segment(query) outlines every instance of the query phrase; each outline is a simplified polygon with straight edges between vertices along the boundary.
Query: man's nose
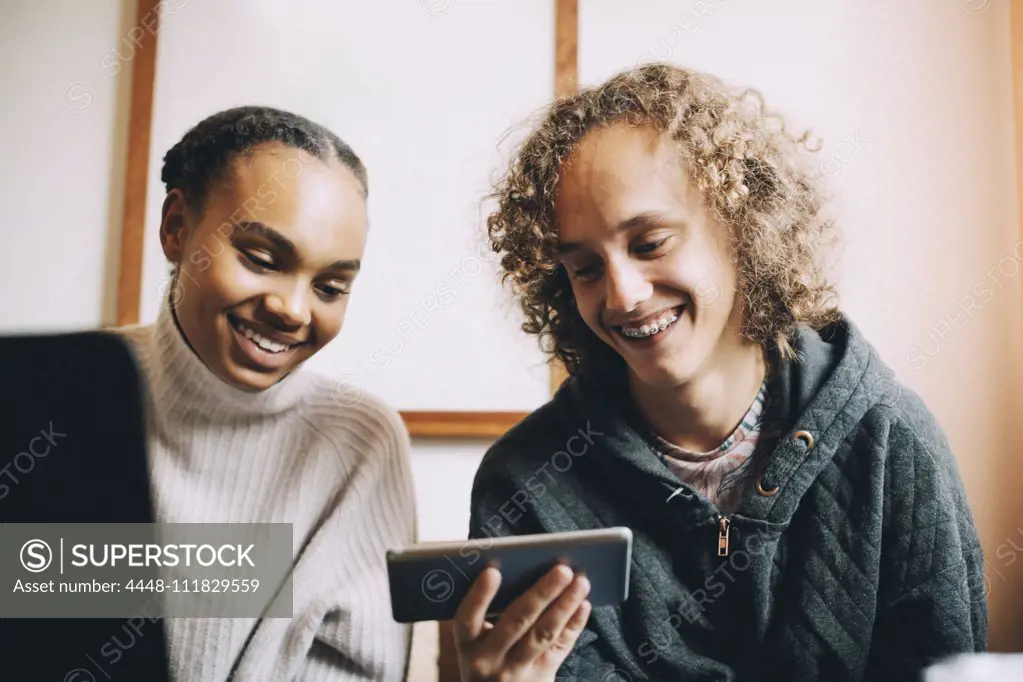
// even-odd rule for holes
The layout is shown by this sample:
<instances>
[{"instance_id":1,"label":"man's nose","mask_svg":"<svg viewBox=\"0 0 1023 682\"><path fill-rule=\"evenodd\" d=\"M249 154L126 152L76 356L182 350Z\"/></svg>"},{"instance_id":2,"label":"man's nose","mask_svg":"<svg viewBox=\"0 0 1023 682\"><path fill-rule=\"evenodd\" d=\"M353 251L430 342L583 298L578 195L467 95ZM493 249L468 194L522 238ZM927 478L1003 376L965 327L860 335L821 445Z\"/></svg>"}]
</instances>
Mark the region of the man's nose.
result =
<instances>
[{"instance_id":1,"label":"man's nose","mask_svg":"<svg viewBox=\"0 0 1023 682\"><path fill-rule=\"evenodd\" d=\"M629 313L635 310L640 304L649 299L652 294L653 287L639 268L629 264L613 265L609 263L606 267L606 300L605 304L609 311L617 313Z\"/></svg>"}]
</instances>

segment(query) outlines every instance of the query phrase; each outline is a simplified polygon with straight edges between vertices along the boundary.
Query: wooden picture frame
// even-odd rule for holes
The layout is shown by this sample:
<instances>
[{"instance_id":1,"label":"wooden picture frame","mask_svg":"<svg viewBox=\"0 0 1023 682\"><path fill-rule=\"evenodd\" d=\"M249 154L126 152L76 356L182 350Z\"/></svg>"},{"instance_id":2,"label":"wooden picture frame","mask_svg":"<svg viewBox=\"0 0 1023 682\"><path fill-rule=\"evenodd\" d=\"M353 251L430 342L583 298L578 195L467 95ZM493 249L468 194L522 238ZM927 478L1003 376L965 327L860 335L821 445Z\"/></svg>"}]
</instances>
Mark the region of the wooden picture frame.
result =
<instances>
[{"instance_id":1,"label":"wooden picture frame","mask_svg":"<svg viewBox=\"0 0 1023 682\"><path fill-rule=\"evenodd\" d=\"M158 0L138 0L136 18L146 17L148 28L138 46L133 64L129 121L129 132L115 321L118 326L137 323L139 319L145 234L146 199L159 26ZM496 411L400 411L412 438L493 439L503 434L524 418L528 412ZM577 82L578 0L555 0L555 94L559 96L573 92ZM552 395L568 375L556 363L551 366L550 386Z\"/></svg>"},{"instance_id":2,"label":"wooden picture frame","mask_svg":"<svg viewBox=\"0 0 1023 682\"><path fill-rule=\"evenodd\" d=\"M1012 76L1012 97L1014 105L1015 151L1017 186L1018 226L1020 239L1023 240L1023 0L1013 0L1010 7L1010 33Z\"/></svg>"}]
</instances>

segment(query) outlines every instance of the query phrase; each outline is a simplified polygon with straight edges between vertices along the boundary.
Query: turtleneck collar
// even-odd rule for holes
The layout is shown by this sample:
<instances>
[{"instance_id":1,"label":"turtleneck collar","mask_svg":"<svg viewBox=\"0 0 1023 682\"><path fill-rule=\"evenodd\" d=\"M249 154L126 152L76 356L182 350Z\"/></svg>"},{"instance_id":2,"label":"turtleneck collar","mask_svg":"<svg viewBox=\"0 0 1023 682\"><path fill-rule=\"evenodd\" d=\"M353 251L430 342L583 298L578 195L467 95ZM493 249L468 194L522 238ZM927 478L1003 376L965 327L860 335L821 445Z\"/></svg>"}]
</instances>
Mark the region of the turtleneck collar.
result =
<instances>
[{"instance_id":1,"label":"turtleneck collar","mask_svg":"<svg viewBox=\"0 0 1023 682\"><path fill-rule=\"evenodd\" d=\"M165 413L212 422L256 419L280 414L289 410L300 403L308 383L308 373L297 369L273 386L261 391L246 391L228 384L212 372L189 345L179 327L169 304L165 303L161 308L150 339L150 370L156 402Z\"/></svg>"}]
</instances>

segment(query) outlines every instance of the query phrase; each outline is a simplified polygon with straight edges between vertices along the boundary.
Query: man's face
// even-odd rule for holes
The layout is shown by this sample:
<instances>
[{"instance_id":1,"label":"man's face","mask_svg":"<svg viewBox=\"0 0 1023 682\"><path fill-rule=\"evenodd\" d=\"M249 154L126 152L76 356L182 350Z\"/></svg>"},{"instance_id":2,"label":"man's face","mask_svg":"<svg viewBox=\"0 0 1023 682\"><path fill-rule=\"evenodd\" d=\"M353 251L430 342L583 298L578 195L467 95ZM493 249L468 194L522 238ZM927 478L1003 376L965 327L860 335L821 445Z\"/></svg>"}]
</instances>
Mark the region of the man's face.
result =
<instances>
[{"instance_id":1,"label":"man's face","mask_svg":"<svg viewBox=\"0 0 1023 682\"><path fill-rule=\"evenodd\" d=\"M729 251L727 227L713 217L683 166L672 140L652 128L616 124L587 133L564 165L555 204L561 262L567 270L579 312L591 331L623 357L635 379L654 387L680 386L715 363L715 355L724 345L739 343L741 308L736 293L736 271Z\"/></svg>"}]
</instances>

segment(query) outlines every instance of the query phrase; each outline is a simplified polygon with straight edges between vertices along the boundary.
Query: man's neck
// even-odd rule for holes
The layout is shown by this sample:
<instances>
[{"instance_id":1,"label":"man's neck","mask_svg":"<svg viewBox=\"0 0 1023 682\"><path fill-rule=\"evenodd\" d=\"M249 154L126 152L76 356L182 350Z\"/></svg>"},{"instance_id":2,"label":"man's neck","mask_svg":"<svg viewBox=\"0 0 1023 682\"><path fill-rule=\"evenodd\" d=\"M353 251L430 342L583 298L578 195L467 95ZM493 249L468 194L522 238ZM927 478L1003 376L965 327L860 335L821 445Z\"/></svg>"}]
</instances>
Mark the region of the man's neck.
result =
<instances>
[{"instance_id":1,"label":"man's neck","mask_svg":"<svg viewBox=\"0 0 1023 682\"><path fill-rule=\"evenodd\" d=\"M681 386L664 388L642 384L630 374L630 390L640 412L650 425L661 437L682 448L696 452L708 452L715 449L732 434L748 411L763 384L767 368L762 348L754 344L745 344L725 353L717 353L697 375Z\"/></svg>"}]
</instances>

